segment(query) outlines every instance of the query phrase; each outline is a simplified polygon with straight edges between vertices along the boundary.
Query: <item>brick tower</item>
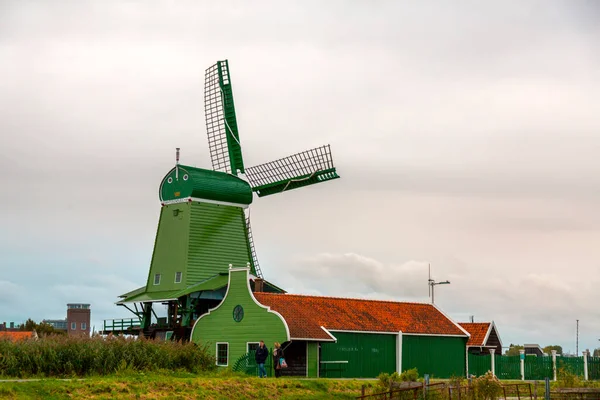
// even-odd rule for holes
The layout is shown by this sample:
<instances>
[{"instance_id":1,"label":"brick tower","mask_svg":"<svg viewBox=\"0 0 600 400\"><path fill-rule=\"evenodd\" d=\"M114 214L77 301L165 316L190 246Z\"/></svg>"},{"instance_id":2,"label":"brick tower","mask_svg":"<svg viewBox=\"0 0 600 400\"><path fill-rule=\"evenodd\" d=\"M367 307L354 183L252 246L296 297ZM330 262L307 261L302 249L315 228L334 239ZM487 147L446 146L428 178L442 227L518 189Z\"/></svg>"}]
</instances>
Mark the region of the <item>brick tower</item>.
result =
<instances>
[{"instance_id":1,"label":"brick tower","mask_svg":"<svg viewBox=\"0 0 600 400\"><path fill-rule=\"evenodd\" d=\"M67 304L67 329L68 335L90 335L90 327L91 315L90 304L75 303Z\"/></svg>"}]
</instances>

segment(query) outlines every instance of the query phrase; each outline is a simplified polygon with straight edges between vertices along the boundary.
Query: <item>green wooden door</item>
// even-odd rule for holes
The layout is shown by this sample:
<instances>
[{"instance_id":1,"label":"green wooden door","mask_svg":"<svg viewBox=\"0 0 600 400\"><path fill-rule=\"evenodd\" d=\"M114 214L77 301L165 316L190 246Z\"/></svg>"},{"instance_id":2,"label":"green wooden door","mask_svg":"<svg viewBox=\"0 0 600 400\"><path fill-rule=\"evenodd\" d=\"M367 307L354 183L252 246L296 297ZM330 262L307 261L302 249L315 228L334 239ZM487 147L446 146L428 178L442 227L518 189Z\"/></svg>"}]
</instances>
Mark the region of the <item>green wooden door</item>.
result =
<instances>
[{"instance_id":1,"label":"green wooden door","mask_svg":"<svg viewBox=\"0 0 600 400\"><path fill-rule=\"evenodd\" d=\"M389 334L378 334L331 332L337 339L337 343L322 343L321 347L320 368L320 377L370 378L376 378L381 372L393 373L396 369L396 347L397 335Z\"/></svg>"},{"instance_id":2,"label":"green wooden door","mask_svg":"<svg viewBox=\"0 0 600 400\"><path fill-rule=\"evenodd\" d=\"M448 378L461 376L465 376L466 371L466 337L402 335L402 370L404 371L409 369L416 368L420 376L427 374L435 378Z\"/></svg>"}]
</instances>

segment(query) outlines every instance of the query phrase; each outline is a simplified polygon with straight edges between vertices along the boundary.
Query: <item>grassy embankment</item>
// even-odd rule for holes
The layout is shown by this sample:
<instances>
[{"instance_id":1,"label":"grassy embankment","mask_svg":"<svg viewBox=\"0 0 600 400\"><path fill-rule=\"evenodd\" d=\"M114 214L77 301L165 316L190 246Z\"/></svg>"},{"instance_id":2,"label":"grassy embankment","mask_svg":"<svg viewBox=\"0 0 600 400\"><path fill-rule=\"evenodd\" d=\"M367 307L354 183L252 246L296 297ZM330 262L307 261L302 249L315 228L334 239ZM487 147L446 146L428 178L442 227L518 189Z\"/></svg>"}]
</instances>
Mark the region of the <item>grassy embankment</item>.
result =
<instances>
[{"instance_id":1,"label":"grassy embankment","mask_svg":"<svg viewBox=\"0 0 600 400\"><path fill-rule=\"evenodd\" d=\"M139 373L87 378L83 380L73 380L43 379L38 381L18 382L0 382L0 398L15 399L210 399L218 400L227 399L353 399L360 394L361 387L366 381L319 379L315 380L301 379L271 378L265 379L243 376L220 374L211 374L199 377L190 373L177 373L157 372L148 374Z\"/></svg>"}]
</instances>

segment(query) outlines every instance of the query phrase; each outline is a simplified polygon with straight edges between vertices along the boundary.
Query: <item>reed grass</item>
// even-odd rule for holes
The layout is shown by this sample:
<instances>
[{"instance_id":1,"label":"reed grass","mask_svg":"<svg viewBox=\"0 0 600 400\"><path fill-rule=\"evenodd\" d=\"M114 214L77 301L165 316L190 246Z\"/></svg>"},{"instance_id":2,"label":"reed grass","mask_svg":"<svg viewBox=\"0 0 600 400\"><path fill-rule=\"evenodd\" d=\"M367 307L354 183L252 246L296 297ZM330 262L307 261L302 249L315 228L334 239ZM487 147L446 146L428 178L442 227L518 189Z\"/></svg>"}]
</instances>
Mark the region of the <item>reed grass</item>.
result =
<instances>
[{"instance_id":1,"label":"reed grass","mask_svg":"<svg viewBox=\"0 0 600 400\"><path fill-rule=\"evenodd\" d=\"M209 354L206 349L195 344L120 337L77 337L53 335L34 340L16 341L0 340L0 377L78 377L94 375L107 375L125 371L146 372L162 370L181 370L195 373L214 370L214 357Z\"/></svg>"}]
</instances>

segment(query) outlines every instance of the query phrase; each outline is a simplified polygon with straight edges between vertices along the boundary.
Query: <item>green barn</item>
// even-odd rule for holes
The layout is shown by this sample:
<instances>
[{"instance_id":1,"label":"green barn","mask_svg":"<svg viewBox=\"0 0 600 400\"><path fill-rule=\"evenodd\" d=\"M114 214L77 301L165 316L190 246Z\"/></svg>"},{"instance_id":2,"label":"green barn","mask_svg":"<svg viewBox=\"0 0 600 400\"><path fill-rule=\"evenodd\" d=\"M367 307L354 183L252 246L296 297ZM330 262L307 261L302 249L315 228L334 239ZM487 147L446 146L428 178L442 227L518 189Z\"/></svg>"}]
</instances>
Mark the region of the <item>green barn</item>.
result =
<instances>
[{"instance_id":1,"label":"green barn","mask_svg":"<svg viewBox=\"0 0 600 400\"><path fill-rule=\"evenodd\" d=\"M274 342L282 343L289 367L283 375L318 377L373 378L383 372L391 372L417 368L420 373L439 378L466 375L466 346L468 334L432 304L353 299L261 292L255 278L250 273L250 268L230 268L227 291L223 301L198 319L193 328L191 339L196 343L206 345L214 352L217 365L225 367L235 365L237 361L252 351L261 339L271 348Z\"/></svg>"}]
</instances>

